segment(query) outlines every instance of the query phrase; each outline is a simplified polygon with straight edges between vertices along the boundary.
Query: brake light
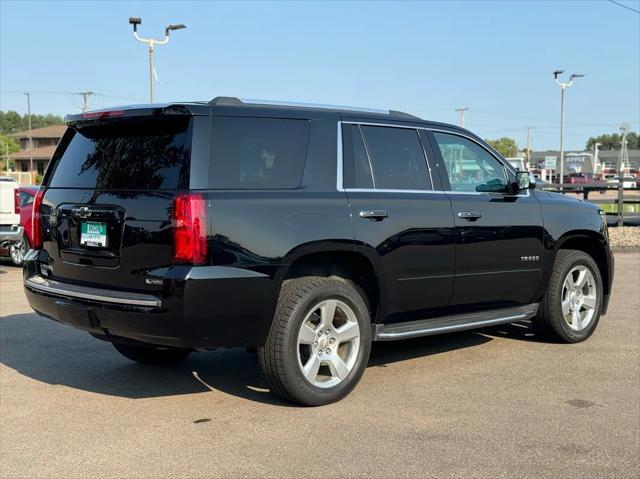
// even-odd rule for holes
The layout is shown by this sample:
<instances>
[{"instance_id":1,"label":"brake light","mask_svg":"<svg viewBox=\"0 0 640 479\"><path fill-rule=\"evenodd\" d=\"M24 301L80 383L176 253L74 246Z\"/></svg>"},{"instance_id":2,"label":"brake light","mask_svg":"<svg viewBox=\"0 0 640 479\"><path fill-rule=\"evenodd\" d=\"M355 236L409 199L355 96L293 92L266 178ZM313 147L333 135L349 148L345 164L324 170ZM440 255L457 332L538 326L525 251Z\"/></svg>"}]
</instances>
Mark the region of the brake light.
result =
<instances>
[{"instance_id":1,"label":"brake light","mask_svg":"<svg viewBox=\"0 0 640 479\"><path fill-rule=\"evenodd\" d=\"M111 117L121 116L124 114L124 110L110 110L106 111L100 111L84 113L81 117L84 119L106 118Z\"/></svg>"},{"instance_id":2,"label":"brake light","mask_svg":"<svg viewBox=\"0 0 640 479\"><path fill-rule=\"evenodd\" d=\"M43 240L42 242L41 227L41 216L40 211L45 191L41 188L39 189L34 198L32 213L32 246L31 244L32 249L38 249L42 248Z\"/></svg>"},{"instance_id":3,"label":"brake light","mask_svg":"<svg viewBox=\"0 0 640 479\"><path fill-rule=\"evenodd\" d=\"M201 194L196 193L182 194L174 198L172 219L173 221L174 261L192 264L205 264L207 257L205 204Z\"/></svg>"},{"instance_id":4,"label":"brake light","mask_svg":"<svg viewBox=\"0 0 640 479\"><path fill-rule=\"evenodd\" d=\"M18 188L14 189L14 213L19 215L20 211L20 193Z\"/></svg>"}]
</instances>

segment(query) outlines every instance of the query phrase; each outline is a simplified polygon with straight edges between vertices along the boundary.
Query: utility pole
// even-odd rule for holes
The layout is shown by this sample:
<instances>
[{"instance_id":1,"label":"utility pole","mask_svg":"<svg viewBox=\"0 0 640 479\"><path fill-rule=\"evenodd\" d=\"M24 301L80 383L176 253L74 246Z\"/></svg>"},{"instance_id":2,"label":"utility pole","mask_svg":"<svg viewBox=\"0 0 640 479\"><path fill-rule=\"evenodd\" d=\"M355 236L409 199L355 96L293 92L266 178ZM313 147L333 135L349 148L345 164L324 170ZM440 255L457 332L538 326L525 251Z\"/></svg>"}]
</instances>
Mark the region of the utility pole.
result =
<instances>
[{"instance_id":1,"label":"utility pole","mask_svg":"<svg viewBox=\"0 0 640 479\"><path fill-rule=\"evenodd\" d=\"M527 142L526 140L527 145L526 149L527 153L527 160L528 166L527 164L527 169L531 169L531 133L532 127L527 127Z\"/></svg>"},{"instance_id":2,"label":"utility pole","mask_svg":"<svg viewBox=\"0 0 640 479\"><path fill-rule=\"evenodd\" d=\"M595 142L594 145L593 167L594 178L598 172L601 168L600 162L599 159L599 147L603 144Z\"/></svg>"},{"instance_id":3,"label":"utility pole","mask_svg":"<svg viewBox=\"0 0 640 479\"><path fill-rule=\"evenodd\" d=\"M153 103L154 99L154 49L155 45L163 45L168 43L170 31L182 29L186 28L186 26L182 24L170 24L165 29L165 36L163 40L156 40L152 38L145 39L139 36L137 32L137 28L141 23L141 17L130 17L129 22L133 27L134 37L139 41L148 45L149 49L149 78L150 102Z\"/></svg>"},{"instance_id":4,"label":"utility pole","mask_svg":"<svg viewBox=\"0 0 640 479\"><path fill-rule=\"evenodd\" d=\"M79 92L77 93L83 97L83 103L82 112L86 112L88 109L88 100L90 96L94 94L94 92L90 91L87 91L83 92Z\"/></svg>"},{"instance_id":5,"label":"utility pole","mask_svg":"<svg viewBox=\"0 0 640 479\"><path fill-rule=\"evenodd\" d=\"M558 183L561 185L564 180L564 100L565 90L573 85L574 79L585 76L582 74L571 74L568 82L562 82L558 80L558 76L565 72L562 70L553 71L555 83L561 87L561 95L560 118L560 162Z\"/></svg>"},{"instance_id":6,"label":"utility pole","mask_svg":"<svg viewBox=\"0 0 640 479\"><path fill-rule=\"evenodd\" d=\"M30 94L31 93L27 92L23 94L25 94L27 98L28 129L29 141L30 163L30 168L31 182L33 182L33 151L32 130L31 117L30 98Z\"/></svg>"},{"instance_id":7,"label":"utility pole","mask_svg":"<svg viewBox=\"0 0 640 479\"><path fill-rule=\"evenodd\" d=\"M464 112L467 110L469 110L469 107L460 107L455 109L456 112L460 112L460 125L463 129L464 127Z\"/></svg>"},{"instance_id":8,"label":"utility pole","mask_svg":"<svg viewBox=\"0 0 640 479\"><path fill-rule=\"evenodd\" d=\"M617 226L622 227L624 224L624 202L623 198L624 190L624 166L626 162L628 165L627 135L630 128L629 123L625 123L620 126L620 130L622 135L621 142L621 147L619 156L618 167L618 217Z\"/></svg>"}]
</instances>

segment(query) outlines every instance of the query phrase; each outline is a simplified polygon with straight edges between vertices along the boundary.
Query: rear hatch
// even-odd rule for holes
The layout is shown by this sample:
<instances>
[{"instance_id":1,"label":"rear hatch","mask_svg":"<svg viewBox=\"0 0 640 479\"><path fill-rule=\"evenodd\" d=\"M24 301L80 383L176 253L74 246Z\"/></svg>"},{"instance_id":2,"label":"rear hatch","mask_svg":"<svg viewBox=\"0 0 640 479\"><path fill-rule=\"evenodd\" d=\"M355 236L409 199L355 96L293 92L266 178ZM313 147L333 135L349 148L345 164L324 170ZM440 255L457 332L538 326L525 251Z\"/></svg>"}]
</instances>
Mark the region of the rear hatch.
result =
<instances>
[{"instance_id":1,"label":"rear hatch","mask_svg":"<svg viewBox=\"0 0 640 479\"><path fill-rule=\"evenodd\" d=\"M146 110L134 111L96 113L71 122L55 154L44 180L45 191L40 210L44 253L40 257L51 266L43 270L49 277L62 281L115 289L146 291L158 290L162 287L148 278L151 270L171 265L173 257L172 230L172 205L178 191L188 189L192 135L192 117L188 114L150 114Z\"/></svg>"}]
</instances>

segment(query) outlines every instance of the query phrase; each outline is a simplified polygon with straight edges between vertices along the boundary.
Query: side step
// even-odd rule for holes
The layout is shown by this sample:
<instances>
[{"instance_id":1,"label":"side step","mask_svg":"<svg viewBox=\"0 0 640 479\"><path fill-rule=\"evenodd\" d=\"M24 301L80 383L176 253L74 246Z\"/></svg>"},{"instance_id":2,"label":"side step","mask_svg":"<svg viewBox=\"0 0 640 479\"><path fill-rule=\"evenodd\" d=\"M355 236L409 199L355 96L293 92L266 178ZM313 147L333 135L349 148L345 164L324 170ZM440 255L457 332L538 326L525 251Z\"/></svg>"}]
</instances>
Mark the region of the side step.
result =
<instances>
[{"instance_id":1,"label":"side step","mask_svg":"<svg viewBox=\"0 0 640 479\"><path fill-rule=\"evenodd\" d=\"M530 318L536 314L538 307L537 303L527 305L447 316L400 323L386 324L375 324L374 341L390 341L464 330L484 327L507 323Z\"/></svg>"}]
</instances>

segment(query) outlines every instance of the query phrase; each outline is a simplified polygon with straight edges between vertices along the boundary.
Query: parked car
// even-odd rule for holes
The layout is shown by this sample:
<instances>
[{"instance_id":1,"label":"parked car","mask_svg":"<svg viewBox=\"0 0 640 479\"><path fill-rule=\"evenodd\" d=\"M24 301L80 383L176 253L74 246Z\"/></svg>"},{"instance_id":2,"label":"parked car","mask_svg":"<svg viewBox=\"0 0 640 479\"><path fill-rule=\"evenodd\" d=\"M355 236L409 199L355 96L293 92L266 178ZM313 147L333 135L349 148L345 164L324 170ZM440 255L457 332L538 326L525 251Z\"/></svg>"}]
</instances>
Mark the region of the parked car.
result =
<instances>
[{"instance_id":1,"label":"parked car","mask_svg":"<svg viewBox=\"0 0 640 479\"><path fill-rule=\"evenodd\" d=\"M623 188L633 188L637 187L638 181L639 180L635 177L623 177L622 184L623 182ZM619 182L619 177L617 176L608 180L607 182L609 185L613 185L618 186Z\"/></svg>"},{"instance_id":2,"label":"parked car","mask_svg":"<svg viewBox=\"0 0 640 479\"><path fill-rule=\"evenodd\" d=\"M250 102L218 97L210 102L135 106L67 116L68 129L57 148L35 199L31 250L24 261L24 289L30 305L41 315L65 323L111 343L123 356L142 363L165 364L184 360L190 353L220 347L257 347L259 364L275 395L303 405L323 405L343 398L356 386L366 367L372 342L397 340L531 319L537 331L570 344L589 338L607 308L614 273L604 214L593 204L533 188L527 172L517 172L497 152L476 135L457 126L427 121L402 112Z\"/></svg>"},{"instance_id":3,"label":"parked car","mask_svg":"<svg viewBox=\"0 0 640 479\"><path fill-rule=\"evenodd\" d=\"M39 187L37 186L22 186L18 187L19 197L20 224L24 230L19 240L11 243L8 247L0 248L0 256L9 256L13 264L17 266L21 266L25 255L29 249L31 244L32 218L32 208L35 195Z\"/></svg>"},{"instance_id":4,"label":"parked car","mask_svg":"<svg viewBox=\"0 0 640 479\"><path fill-rule=\"evenodd\" d=\"M3 250L8 250L12 245L16 244L21 240L23 233L23 229L20 223L20 204L19 187L17 183L12 177L0 177L0 256Z\"/></svg>"}]
</instances>

